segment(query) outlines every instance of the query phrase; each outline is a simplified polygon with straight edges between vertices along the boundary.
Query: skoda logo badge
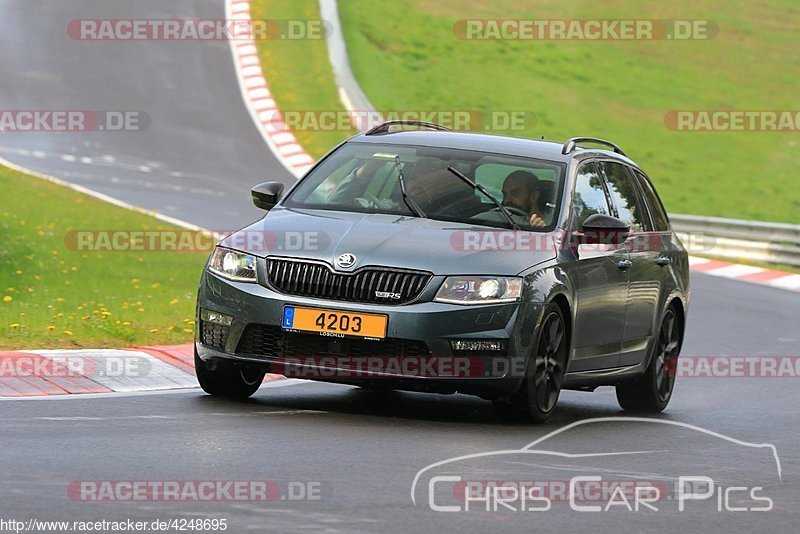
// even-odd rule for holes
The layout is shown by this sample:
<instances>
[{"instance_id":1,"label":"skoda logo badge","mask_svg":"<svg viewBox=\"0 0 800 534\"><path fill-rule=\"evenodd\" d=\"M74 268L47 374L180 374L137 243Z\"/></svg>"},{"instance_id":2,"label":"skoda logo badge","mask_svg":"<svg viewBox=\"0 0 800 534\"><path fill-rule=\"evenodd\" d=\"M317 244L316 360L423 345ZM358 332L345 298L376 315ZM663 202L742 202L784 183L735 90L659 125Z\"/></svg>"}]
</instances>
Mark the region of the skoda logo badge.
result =
<instances>
[{"instance_id":1,"label":"skoda logo badge","mask_svg":"<svg viewBox=\"0 0 800 534\"><path fill-rule=\"evenodd\" d=\"M336 265L341 268L347 268L352 267L355 263L357 258L354 254L350 253L344 253L339 256L336 260Z\"/></svg>"}]
</instances>

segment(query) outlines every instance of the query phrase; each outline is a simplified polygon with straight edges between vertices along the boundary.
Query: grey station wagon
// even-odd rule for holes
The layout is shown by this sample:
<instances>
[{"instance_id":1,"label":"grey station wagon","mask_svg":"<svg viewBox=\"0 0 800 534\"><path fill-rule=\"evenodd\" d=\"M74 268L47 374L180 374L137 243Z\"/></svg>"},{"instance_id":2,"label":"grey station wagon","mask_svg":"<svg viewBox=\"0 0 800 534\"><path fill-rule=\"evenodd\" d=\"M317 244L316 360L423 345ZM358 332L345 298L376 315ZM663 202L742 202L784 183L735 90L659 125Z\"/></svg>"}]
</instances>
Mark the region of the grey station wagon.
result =
<instances>
[{"instance_id":1,"label":"grey station wagon","mask_svg":"<svg viewBox=\"0 0 800 534\"><path fill-rule=\"evenodd\" d=\"M284 195L281 182L268 182L251 189L254 205L268 211L264 218L220 241L209 259L198 292L195 367L200 386L211 395L246 398L258 389L266 373L375 388L477 395L490 401L503 418L543 422L552 414L561 389L591 391L600 386L615 386L619 403L625 410L659 412L668 405L674 385L676 361L681 349L689 297L688 255L672 230L665 210L648 176L613 143L593 138L573 138L564 143L457 132L429 123L391 121L353 137L333 149Z\"/></svg>"}]
</instances>

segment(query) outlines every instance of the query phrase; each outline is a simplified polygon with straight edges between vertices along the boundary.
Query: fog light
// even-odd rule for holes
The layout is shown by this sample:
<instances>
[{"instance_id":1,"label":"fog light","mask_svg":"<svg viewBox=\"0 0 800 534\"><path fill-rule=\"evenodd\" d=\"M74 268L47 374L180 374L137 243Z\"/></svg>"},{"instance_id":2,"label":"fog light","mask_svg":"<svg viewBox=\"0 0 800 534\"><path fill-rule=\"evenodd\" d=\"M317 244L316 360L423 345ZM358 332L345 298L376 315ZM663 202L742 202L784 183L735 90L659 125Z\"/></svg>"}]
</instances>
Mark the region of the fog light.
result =
<instances>
[{"instance_id":1,"label":"fog light","mask_svg":"<svg viewBox=\"0 0 800 534\"><path fill-rule=\"evenodd\" d=\"M505 340L451 340L451 347L453 351L469 351L473 352L480 351L504 351L506 347L506 343Z\"/></svg>"},{"instance_id":2,"label":"fog light","mask_svg":"<svg viewBox=\"0 0 800 534\"><path fill-rule=\"evenodd\" d=\"M201 309L201 318L203 321L224 326L230 326L232 323L233 317L225 314L204 309Z\"/></svg>"}]
</instances>

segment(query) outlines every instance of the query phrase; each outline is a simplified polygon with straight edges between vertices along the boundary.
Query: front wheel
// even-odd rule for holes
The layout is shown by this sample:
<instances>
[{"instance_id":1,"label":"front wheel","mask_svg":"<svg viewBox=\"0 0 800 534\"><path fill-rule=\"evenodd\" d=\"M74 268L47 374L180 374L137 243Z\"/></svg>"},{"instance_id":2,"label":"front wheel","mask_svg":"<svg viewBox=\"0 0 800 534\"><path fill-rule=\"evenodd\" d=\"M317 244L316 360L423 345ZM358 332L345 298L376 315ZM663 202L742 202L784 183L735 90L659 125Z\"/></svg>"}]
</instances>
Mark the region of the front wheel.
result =
<instances>
[{"instance_id":1,"label":"front wheel","mask_svg":"<svg viewBox=\"0 0 800 534\"><path fill-rule=\"evenodd\" d=\"M213 396L217 396L240 399L246 399L253 395L260 387L266 374L266 370L241 368L231 365L218 365L212 370L207 367L205 362L199 357L195 350L194 359L196 376L201 387L205 392Z\"/></svg>"},{"instance_id":2,"label":"front wheel","mask_svg":"<svg viewBox=\"0 0 800 534\"><path fill-rule=\"evenodd\" d=\"M503 419L513 421L531 421L535 423L544 423L551 415L556 405L561 389L565 372L568 346L564 319L560 307L551 303L545 309L543 319L536 338L532 352L527 365L525 377L519 390L507 401L493 401L495 412Z\"/></svg>"},{"instance_id":3,"label":"front wheel","mask_svg":"<svg viewBox=\"0 0 800 534\"><path fill-rule=\"evenodd\" d=\"M635 382L617 385L616 390L618 402L623 409L628 411L650 413L658 413L664 410L670 401L675 382L675 374L678 355L681 347L683 331L674 308L669 307L664 315L657 336L652 342L652 354L649 365L643 376Z\"/></svg>"}]
</instances>

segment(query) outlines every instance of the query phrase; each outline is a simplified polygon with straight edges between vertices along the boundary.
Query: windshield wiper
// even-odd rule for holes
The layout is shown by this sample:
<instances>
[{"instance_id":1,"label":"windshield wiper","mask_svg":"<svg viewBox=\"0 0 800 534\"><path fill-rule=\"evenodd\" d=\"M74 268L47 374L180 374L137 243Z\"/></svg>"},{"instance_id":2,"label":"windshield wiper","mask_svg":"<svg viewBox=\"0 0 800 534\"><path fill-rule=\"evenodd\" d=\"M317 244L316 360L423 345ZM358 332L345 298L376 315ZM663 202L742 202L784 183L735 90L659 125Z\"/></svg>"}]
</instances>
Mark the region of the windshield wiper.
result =
<instances>
[{"instance_id":1,"label":"windshield wiper","mask_svg":"<svg viewBox=\"0 0 800 534\"><path fill-rule=\"evenodd\" d=\"M398 172L398 179L403 200L408 207L417 217L426 218L425 214L414 200L406 193L406 184L405 179L400 162L400 157L395 155L395 166Z\"/></svg>"},{"instance_id":2,"label":"windshield wiper","mask_svg":"<svg viewBox=\"0 0 800 534\"><path fill-rule=\"evenodd\" d=\"M491 200L499 209L514 230L521 230L520 226L516 223L510 214L502 204L487 190L481 185L475 182L459 171L452 166L448 166L447 170L458 177L474 189L479 191Z\"/></svg>"}]
</instances>

